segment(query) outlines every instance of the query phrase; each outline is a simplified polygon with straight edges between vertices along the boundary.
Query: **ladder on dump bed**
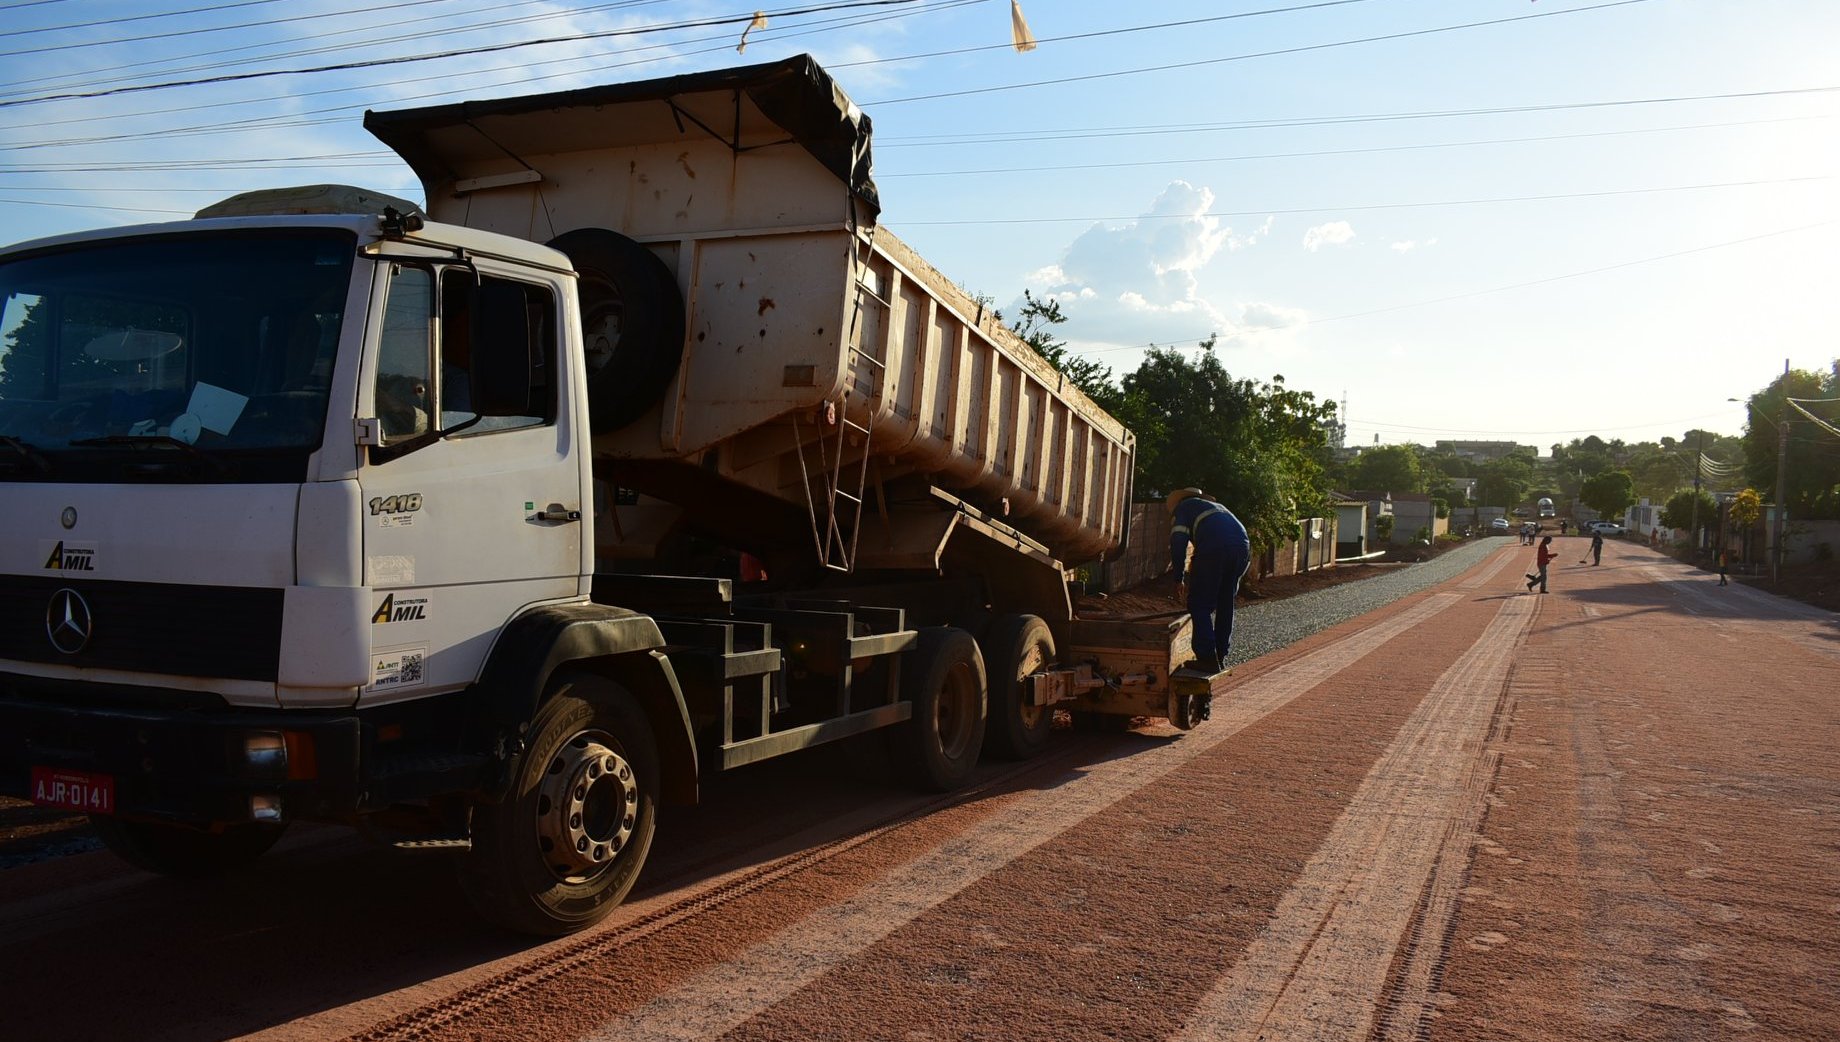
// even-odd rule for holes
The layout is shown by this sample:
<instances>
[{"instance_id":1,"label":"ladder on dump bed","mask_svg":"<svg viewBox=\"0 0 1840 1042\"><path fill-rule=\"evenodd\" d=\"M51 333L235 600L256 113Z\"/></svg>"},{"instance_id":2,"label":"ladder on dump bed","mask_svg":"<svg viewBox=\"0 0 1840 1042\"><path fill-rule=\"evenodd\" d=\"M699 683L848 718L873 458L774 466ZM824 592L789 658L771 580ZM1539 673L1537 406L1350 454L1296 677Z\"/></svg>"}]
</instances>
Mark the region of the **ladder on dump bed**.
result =
<instances>
[{"instance_id":1,"label":"ladder on dump bed","mask_svg":"<svg viewBox=\"0 0 1840 1042\"><path fill-rule=\"evenodd\" d=\"M818 495L813 495L813 477L806 461L806 447L796 412L793 416L793 430L818 558L826 569L847 573L853 570L864 516L872 430L848 417L848 395L847 390L843 401L825 403L820 413L821 424L835 426L834 453L821 427L815 440L818 451ZM848 334L853 341L859 336L864 298L874 301L887 314L891 304L873 286L873 270L859 257L855 299ZM866 363L868 386L862 398L867 416L884 388L885 363L859 344L851 347L852 371L856 362ZM844 458L852 436L860 436L860 460L848 466L856 471L851 485ZM866 243L858 241L859 250L873 257L873 228Z\"/></svg>"}]
</instances>

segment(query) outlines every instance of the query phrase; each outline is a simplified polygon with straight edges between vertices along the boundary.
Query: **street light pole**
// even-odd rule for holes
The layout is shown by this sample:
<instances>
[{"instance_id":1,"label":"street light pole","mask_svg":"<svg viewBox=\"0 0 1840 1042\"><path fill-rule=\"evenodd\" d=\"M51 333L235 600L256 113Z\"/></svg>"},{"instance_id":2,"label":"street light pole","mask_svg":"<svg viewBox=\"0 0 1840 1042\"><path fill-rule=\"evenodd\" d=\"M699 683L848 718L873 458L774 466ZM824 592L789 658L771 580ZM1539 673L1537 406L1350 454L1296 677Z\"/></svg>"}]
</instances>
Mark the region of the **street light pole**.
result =
<instances>
[{"instance_id":1,"label":"street light pole","mask_svg":"<svg viewBox=\"0 0 1840 1042\"><path fill-rule=\"evenodd\" d=\"M1784 522L1786 511L1786 457L1789 435L1788 407L1786 401L1779 427L1779 449L1775 516L1773 521L1772 584L1779 582L1784 548L1783 544ZM1788 391L1785 384L1785 396Z\"/></svg>"},{"instance_id":2,"label":"street light pole","mask_svg":"<svg viewBox=\"0 0 1840 1042\"><path fill-rule=\"evenodd\" d=\"M1703 430L1700 430L1696 439L1695 472L1693 484L1694 492L1692 506L1692 522L1690 530L1690 536L1693 546L1693 560L1698 561L1702 543L1697 522L1699 497L1701 488L1701 474L1703 467Z\"/></svg>"}]
</instances>

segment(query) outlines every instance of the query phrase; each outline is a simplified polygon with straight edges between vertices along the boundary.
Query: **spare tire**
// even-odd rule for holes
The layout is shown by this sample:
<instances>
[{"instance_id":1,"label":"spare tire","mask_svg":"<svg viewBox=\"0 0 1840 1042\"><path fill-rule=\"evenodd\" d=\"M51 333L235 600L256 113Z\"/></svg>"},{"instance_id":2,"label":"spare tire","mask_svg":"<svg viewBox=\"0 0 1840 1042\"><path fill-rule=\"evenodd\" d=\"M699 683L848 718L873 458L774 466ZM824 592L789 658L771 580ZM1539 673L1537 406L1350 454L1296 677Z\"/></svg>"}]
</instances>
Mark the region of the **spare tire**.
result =
<instances>
[{"instance_id":1,"label":"spare tire","mask_svg":"<svg viewBox=\"0 0 1840 1042\"><path fill-rule=\"evenodd\" d=\"M592 426L597 431L612 431L628 425L657 403L664 395L681 362L684 349L685 323L683 299L671 270L649 249L631 238L606 229L586 228L567 232L547 244L567 254L578 273L582 331Z\"/></svg>"}]
</instances>

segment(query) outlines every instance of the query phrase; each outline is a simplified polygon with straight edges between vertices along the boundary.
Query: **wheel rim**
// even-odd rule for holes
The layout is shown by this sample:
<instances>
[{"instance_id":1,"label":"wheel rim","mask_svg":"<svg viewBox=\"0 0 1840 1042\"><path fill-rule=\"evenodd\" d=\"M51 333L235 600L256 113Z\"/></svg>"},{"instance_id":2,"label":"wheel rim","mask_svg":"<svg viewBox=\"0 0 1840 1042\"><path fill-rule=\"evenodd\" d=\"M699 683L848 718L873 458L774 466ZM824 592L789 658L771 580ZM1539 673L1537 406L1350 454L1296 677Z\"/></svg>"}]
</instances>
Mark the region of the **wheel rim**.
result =
<instances>
[{"instance_id":1,"label":"wheel rim","mask_svg":"<svg viewBox=\"0 0 1840 1042\"><path fill-rule=\"evenodd\" d=\"M1038 726L1045 715L1051 712L1051 708L1044 705L1031 705L1025 699L1025 693L1021 689L1024 683L1023 679L1041 668L1045 660L1044 648L1038 643L1031 643L1028 649L1020 658L1017 669L1018 675L1012 682L1017 688L1017 703L1020 722L1025 729L1033 730Z\"/></svg>"},{"instance_id":2,"label":"wheel rim","mask_svg":"<svg viewBox=\"0 0 1840 1042\"><path fill-rule=\"evenodd\" d=\"M624 315L624 302L614 281L597 272L584 273L584 289L583 298L593 301L584 310L582 321L586 369L589 376L597 374L612 362L620 347Z\"/></svg>"},{"instance_id":3,"label":"wheel rim","mask_svg":"<svg viewBox=\"0 0 1840 1042\"><path fill-rule=\"evenodd\" d=\"M639 805L638 779L630 763L620 755L611 736L602 731L583 731L553 753L538 791L537 843L550 870L561 882L580 883L605 870L629 843L635 829Z\"/></svg>"},{"instance_id":4,"label":"wheel rim","mask_svg":"<svg viewBox=\"0 0 1840 1042\"><path fill-rule=\"evenodd\" d=\"M965 755L971 744L972 735L979 715L977 701L978 692L976 680L968 663L958 662L953 665L948 673L936 707L936 725L941 751L948 760L956 760Z\"/></svg>"}]
</instances>

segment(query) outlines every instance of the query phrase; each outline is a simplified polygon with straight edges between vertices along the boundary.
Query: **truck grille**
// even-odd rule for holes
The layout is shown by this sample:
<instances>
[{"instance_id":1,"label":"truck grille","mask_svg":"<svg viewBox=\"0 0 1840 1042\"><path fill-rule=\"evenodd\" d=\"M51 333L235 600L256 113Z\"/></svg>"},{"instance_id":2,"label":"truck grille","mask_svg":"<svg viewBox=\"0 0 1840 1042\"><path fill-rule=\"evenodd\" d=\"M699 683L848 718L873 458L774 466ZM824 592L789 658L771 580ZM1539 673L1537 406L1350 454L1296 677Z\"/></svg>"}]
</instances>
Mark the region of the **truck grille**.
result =
<instances>
[{"instance_id":1,"label":"truck grille","mask_svg":"<svg viewBox=\"0 0 1840 1042\"><path fill-rule=\"evenodd\" d=\"M71 581L64 577L0 576L0 659L200 677L271 681L277 678L284 596L282 589L101 581ZM58 650L47 631L47 618L55 593L66 588L79 592L88 608L89 634L74 653ZM66 647L78 641L66 638Z\"/></svg>"}]
</instances>

